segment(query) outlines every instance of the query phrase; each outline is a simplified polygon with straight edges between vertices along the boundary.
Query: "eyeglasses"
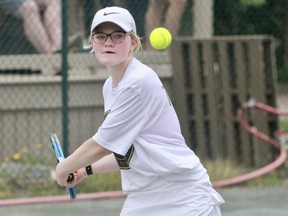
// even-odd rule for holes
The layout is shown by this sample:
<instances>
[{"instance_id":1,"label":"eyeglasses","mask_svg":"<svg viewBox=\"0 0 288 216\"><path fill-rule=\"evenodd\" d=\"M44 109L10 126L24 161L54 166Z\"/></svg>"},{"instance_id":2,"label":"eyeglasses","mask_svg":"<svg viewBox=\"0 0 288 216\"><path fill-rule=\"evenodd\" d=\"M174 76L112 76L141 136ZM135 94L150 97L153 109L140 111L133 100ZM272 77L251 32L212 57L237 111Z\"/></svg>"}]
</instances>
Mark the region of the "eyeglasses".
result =
<instances>
[{"instance_id":1,"label":"eyeglasses","mask_svg":"<svg viewBox=\"0 0 288 216\"><path fill-rule=\"evenodd\" d=\"M125 39L125 35L128 33L125 32L116 31L114 32L110 33L112 34L107 34L102 32L100 33L96 33L92 35L92 38L95 43L100 44L101 44L107 41L108 36L110 37L113 42L117 43L121 43Z\"/></svg>"}]
</instances>

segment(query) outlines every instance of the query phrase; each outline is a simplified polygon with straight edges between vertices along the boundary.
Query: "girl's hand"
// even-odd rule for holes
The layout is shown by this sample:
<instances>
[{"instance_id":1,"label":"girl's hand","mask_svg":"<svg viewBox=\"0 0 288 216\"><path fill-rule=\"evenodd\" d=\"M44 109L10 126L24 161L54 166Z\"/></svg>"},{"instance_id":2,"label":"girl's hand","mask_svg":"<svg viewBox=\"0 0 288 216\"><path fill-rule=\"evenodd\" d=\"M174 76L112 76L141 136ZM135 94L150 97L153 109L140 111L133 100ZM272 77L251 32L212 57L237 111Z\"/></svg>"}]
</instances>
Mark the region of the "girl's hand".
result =
<instances>
[{"instance_id":1,"label":"girl's hand","mask_svg":"<svg viewBox=\"0 0 288 216\"><path fill-rule=\"evenodd\" d=\"M63 163L60 162L57 166L56 169L56 180L59 185L65 187L69 187L69 188L73 187L79 183L85 178L87 177L86 173L85 168L80 169L76 171L73 173L74 177L73 181L71 182L67 182L69 175L69 173L66 173L64 170Z\"/></svg>"},{"instance_id":2,"label":"girl's hand","mask_svg":"<svg viewBox=\"0 0 288 216\"><path fill-rule=\"evenodd\" d=\"M59 162L57 166L56 167L56 179L57 183L61 186L67 187L67 180L69 176L69 173L66 173L62 162L63 161Z\"/></svg>"},{"instance_id":3,"label":"girl's hand","mask_svg":"<svg viewBox=\"0 0 288 216\"><path fill-rule=\"evenodd\" d=\"M85 178L88 176L83 175L83 169L80 169L78 170L73 173L74 175L74 180L71 182L65 182L68 184L65 186L70 188L75 186L79 183Z\"/></svg>"},{"instance_id":4,"label":"girl's hand","mask_svg":"<svg viewBox=\"0 0 288 216\"><path fill-rule=\"evenodd\" d=\"M77 183L77 178L81 178L77 173L77 171L76 171L73 173L67 169L67 165L65 165L65 159L61 161L60 161L56 167L55 177L57 182L60 186L67 187L73 184ZM74 174L73 175L73 176L70 175Z\"/></svg>"}]
</instances>

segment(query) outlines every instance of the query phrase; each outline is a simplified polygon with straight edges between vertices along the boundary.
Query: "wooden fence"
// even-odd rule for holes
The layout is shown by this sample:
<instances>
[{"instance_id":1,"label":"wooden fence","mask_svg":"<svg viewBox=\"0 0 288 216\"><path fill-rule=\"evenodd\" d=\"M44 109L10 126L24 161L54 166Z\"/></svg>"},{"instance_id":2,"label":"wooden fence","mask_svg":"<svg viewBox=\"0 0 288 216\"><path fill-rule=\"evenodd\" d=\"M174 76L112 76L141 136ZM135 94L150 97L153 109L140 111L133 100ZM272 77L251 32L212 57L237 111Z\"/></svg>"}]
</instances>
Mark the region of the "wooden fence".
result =
<instances>
[{"instance_id":1,"label":"wooden fence","mask_svg":"<svg viewBox=\"0 0 288 216\"><path fill-rule=\"evenodd\" d=\"M175 104L181 123L184 135L188 143L204 161L205 159L228 158L248 166L266 164L273 159L275 152L271 151L271 147L254 138L241 128L236 118L236 112L240 105L251 98L272 106L276 106L276 73L273 40L270 36L236 36L234 37L214 37L210 39L182 38L175 39L172 49L171 55L171 60L173 67L173 85ZM258 129L271 136L278 125L277 118L269 115L263 112L249 112L246 116L250 123L254 124Z\"/></svg>"}]
</instances>

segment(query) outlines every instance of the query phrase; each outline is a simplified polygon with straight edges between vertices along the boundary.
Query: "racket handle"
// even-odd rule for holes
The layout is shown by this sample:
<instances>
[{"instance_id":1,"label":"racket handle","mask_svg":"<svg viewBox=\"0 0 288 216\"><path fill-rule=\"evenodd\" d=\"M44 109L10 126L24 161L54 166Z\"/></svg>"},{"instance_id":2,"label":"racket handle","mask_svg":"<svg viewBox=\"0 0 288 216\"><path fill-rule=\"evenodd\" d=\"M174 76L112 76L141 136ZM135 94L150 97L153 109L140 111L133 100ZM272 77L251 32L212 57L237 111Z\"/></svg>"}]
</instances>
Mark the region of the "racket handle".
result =
<instances>
[{"instance_id":1,"label":"racket handle","mask_svg":"<svg viewBox=\"0 0 288 216\"><path fill-rule=\"evenodd\" d=\"M76 197L76 191L74 187L72 188L67 188L67 189L70 199L75 199ZM73 173L70 173L67 180L68 184L70 182L73 182L75 177Z\"/></svg>"},{"instance_id":2,"label":"racket handle","mask_svg":"<svg viewBox=\"0 0 288 216\"><path fill-rule=\"evenodd\" d=\"M75 199L77 195L76 196L76 191L74 187L72 188L67 188L67 189L70 199Z\"/></svg>"}]
</instances>

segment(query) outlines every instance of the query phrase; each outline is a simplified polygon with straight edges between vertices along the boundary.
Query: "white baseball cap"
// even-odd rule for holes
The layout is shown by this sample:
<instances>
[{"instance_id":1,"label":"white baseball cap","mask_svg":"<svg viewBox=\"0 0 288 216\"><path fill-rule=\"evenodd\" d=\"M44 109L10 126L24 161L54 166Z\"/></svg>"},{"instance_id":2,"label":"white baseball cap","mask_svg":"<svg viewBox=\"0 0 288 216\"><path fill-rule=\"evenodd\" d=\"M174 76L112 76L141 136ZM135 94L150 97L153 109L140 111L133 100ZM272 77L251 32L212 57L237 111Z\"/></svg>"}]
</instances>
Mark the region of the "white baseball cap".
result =
<instances>
[{"instance_id":1,"label":"white baseball cap","mask_svg":"<svg viewBox=\"0 0 288 216\"><path fill-rule=\"evenodd\" d=\"M107 7L98 11L95 15L92 22L91 29L91 34L94 29L99 25L105 22L110 22L115 24L122 28L124 31L128 32L133 31L137 35L135 22L133 17L128 10L125 9L120 7L113 6L111 7Z\"/></svg>"}]
</instances>

